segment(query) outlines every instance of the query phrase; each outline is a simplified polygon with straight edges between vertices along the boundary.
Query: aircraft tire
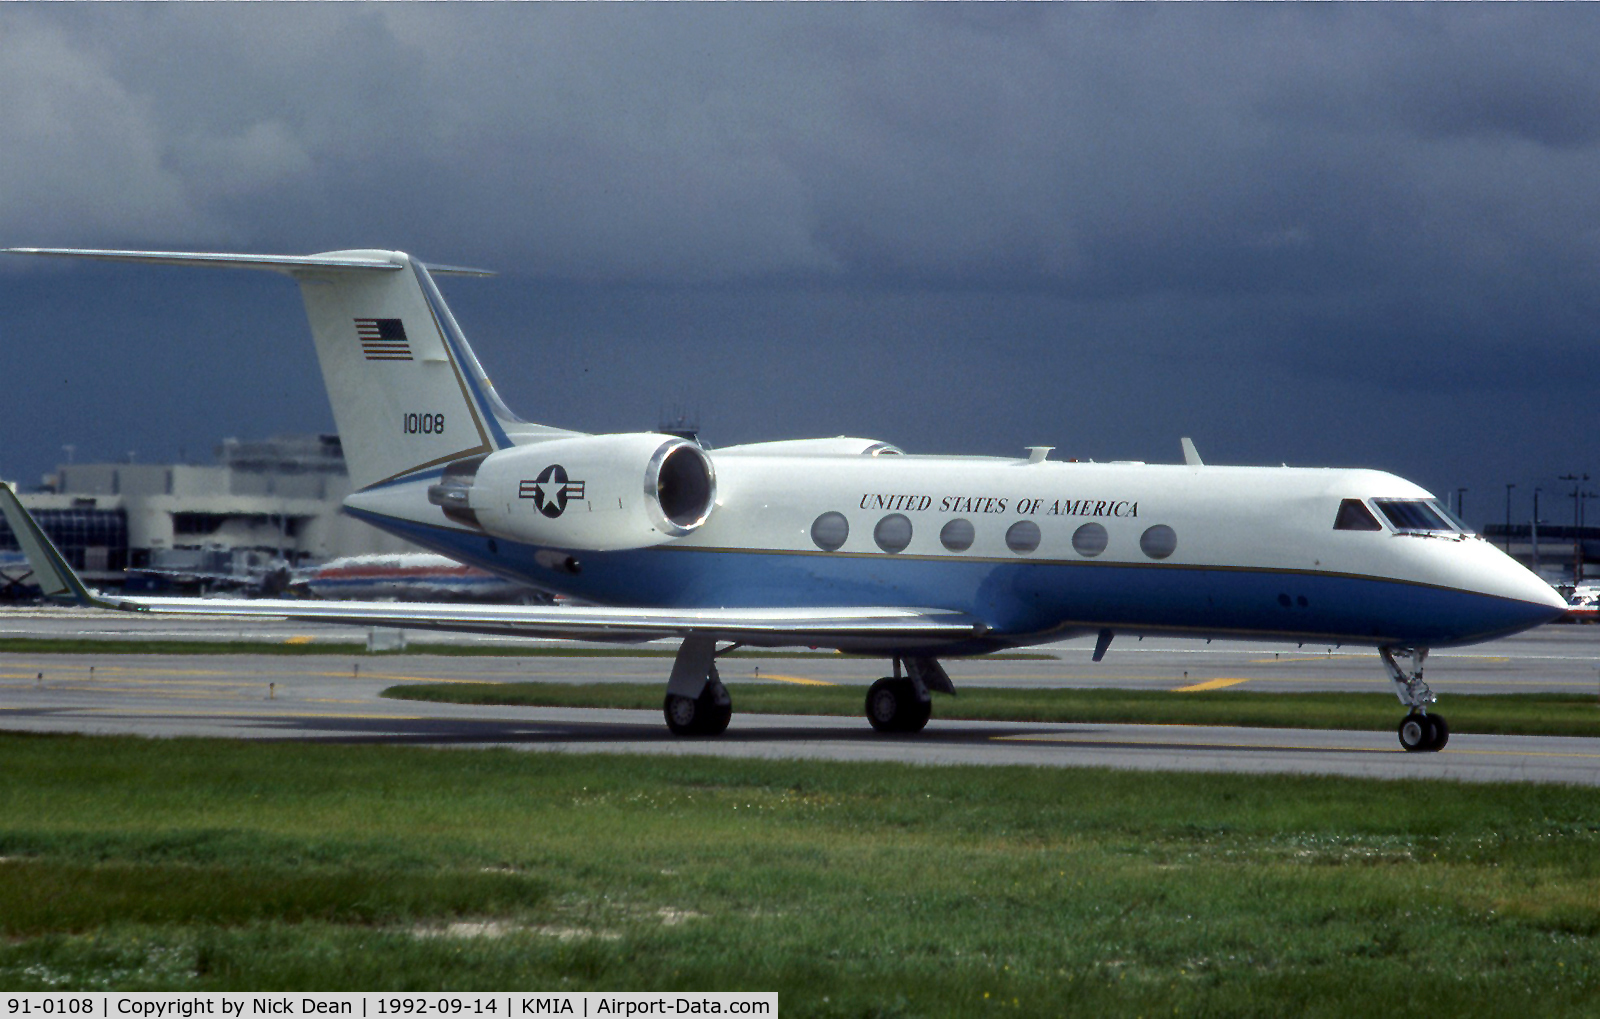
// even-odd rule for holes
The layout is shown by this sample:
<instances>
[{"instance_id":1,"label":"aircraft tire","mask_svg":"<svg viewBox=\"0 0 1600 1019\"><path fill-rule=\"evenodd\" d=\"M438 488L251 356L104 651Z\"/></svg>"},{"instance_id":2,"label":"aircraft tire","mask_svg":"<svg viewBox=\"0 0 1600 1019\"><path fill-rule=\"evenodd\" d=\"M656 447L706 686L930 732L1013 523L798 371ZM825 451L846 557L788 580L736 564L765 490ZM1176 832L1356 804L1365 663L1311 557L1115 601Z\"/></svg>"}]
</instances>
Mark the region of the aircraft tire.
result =
<instances>
[{"instance_id":1,"label":"aircraft tire","mask_svg":"<svg viewBox=\"0 0 1600 1019\"><path fill-rule=\"evenodd\" d=\"M901 710L901 697L896 689L897 681L891 677L883 677L873 683L867 693L865 701L865 714L872 727L879 732L890 733L899 731L896 724Z\"/></svg>"},{"instance_id":2,"label":"aircraft tire","mask_svg":"<svg viewBox=\"0 0 1600 1019\"><path fill-rule=\"evenodd\" d=\"M1403 718L1398 728L1399 742L1406 752L1424 752L1435 748L1432 745L1436 727L1427 716L1414 712Z\"/></svg>"},{"instance_id":3,"label":"aircraft tire","mask_svg":"<svg viewBox=\"0 0 1600 1019\"><path fill-rule=\"evenodd\" d=\"M1449 739L1449 727L1443 715L1431 714L1427 716L1431 726L1431 734L1429 750L1434 751L1442 750L1447 744Z\"/></svg>"},{"instance_id":4,"label":"aircraft tire","mask_svg":"<svg viewBox=\"0 0 1600 1019\"><path fill-rule=\"evenodd\" d=\"M911 733L919 731L925 726L931 715L931 701L921 701L917 698L914 684L907 678L883 677L872 684L866 696L865 715L875 730L884 733Z\"/></svg>"},{"instance_id":5,"label":"aircraft tire","mask_svg":"<svg viewBox=\"0 0 1600 1019\"><path fill-rule=\"evenodd\" d=\"M663 710L666 723L670 731L676 736L688 736L697 735L696 723L698 719L698 702L694 699L669 693L666 696Z\"/></svg>"},{"instance_id":6,"label":"aircraft tire","mask_svg":"<svg viewBox=\"0 0 1600 1019\"><path fill-rule=\"evenodd\" d=\"M669 730L676 736L717 736L726 731L731 719L731 698L720 680L712 678L697 699L668 693L664 701L663 712Z\"/></svg>"},{"instance_id":7,"label":"aircraft tire","mask_svg":"<svg viewBox=\"0 0 1600 1019\"><path fill-rule=\"evenodd\" d=\"M920 732L931 718L932 700L920 701L916 699L913 692L911 700L911 708L900 731L907 733L913 733Z\"/></svg>"},{"instance_id":8,"label":"aircraft tire","mask_svg":"<svg viewBox=\"0 0 1600 1019\"><path fill-rule=\"evenodd\" d=\"M725 732L730 722L732 710L731 699L726 689L719 679L713 678L707 685L698 700L699 729L698 734L704 736L719 736Z\"/></svg>"}]
</instances>

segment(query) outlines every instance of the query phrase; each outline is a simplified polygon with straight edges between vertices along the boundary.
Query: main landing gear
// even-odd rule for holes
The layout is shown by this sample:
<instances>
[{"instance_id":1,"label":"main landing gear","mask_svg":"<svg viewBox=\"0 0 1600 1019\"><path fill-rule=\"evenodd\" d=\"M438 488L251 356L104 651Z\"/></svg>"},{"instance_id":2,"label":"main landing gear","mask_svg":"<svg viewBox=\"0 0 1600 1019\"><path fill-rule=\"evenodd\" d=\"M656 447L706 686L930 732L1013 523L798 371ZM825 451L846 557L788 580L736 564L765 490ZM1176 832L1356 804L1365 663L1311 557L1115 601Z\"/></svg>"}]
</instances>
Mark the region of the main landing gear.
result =
<instances>
[{"instance_id":1,"label":"main landing gear","mask_svg":"<svg viewBox=\"0 0 1600 1019\"><path fill-rule=\"evenodd\" d=\"M664 715L670 731L676 736L718 736L726 730L731 718L731 698L726 688L721 682L713 664L701 694L695 698L667 693L664 706Z\"/></svg>"},{"instance_id":2,"label":"main landing gear","mask_svg":"<svg viewBox=\"0 0 1600 1019\"><path fill-rule=\"evenodd\" d=\"M690 636L685 639L675 659L664 703L664 716L669 729L675 736L719 736L725 731L731 718L731 699L726 688L721 682L715 666L715 641L710 637Z\"/></svg>"},{"instance_id":3,"label":"main landing gear","mask_svg":"<svg viewBox=\"0 0 1600 1019\"><path fill-rule=\"evenodd\" d=\"M718 737L727 729L731 718L731 699L715 668L716 642L709 637L691 636L685 639L676 657L662 711L669 730L676 736ZM869 689L864 708L868 720L877 732L903 734L919 732L931 718L931 691L955 694L954 687L942 666L933 657L894 657L894 675L877 680Z\"/></svg>"},{"instance_id":4,"label":"main landing gear","mask_svg":"<svg viewBox=\"0 0 1600 1019\"><path fill-rule=\"evenodd\" d=\"M1398 727L1399 744L1408 752L1433 752L1443 749L1449 738L1448 724L1443 716L1429 712L1428 708L1437 699L1423 679L1423 666L1428 653L1427 648L1382 647L1379 651L1399 699L1409 712Z\"/></svg>"},{"instance_id":5,"label":"main landing gear","mask_svg":"<svg viewBox=\"0 0 1600 1019\"><path fill-rule=\"evenodd\" d=\"M893 662L894 675L879 679L869 688L865 701L865 713L869 722L877 732L907 734L921 731L931 716L932 704L930 690L954 694L954 688L947 674L935 659L926 657L896 657ZM901 676L903 662L906 675Z\"/></svg>"}]
</instances>

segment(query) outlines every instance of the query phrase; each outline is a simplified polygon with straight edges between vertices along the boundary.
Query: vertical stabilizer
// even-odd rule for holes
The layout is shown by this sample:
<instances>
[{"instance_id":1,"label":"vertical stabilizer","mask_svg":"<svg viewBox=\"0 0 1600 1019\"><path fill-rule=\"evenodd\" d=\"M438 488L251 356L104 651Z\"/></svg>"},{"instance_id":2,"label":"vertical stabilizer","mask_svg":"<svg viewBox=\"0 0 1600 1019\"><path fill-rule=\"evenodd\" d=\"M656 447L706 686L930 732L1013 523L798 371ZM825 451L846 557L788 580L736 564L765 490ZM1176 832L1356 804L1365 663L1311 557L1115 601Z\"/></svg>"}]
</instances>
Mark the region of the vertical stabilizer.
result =
<instances>
[{"instance_id":1,"label":"vertical stabilizer","mask_svg":"<svg viewBox=\"0 0 1600 1019\"><path fill-rule=\"evenodd\" d=\"M494 390L444 302L426 266L402 252L362 249L303 256L72 249L10 248L3 252L170 265L260 269L289 274L299 283L349 472L355 488L363 488L532 439L574 433L522 421L507 409ZM482 271L437 267L439 273L490 275Z\"/></svg>"},{"instance_id":2,"label":"vertical stabilizer","mask_svg":"<svg viewBox=\"0 0 1600 1019\"><path fill-rule=\"evenodd\" d=\"M425 267L402 253L336 252L324 258L388 255L396 271L315 267L296 270L326 386L354 486L360 488L511 445L506 428L523 424L504 407L467 345Z\"/></svg>"}]
</instances>

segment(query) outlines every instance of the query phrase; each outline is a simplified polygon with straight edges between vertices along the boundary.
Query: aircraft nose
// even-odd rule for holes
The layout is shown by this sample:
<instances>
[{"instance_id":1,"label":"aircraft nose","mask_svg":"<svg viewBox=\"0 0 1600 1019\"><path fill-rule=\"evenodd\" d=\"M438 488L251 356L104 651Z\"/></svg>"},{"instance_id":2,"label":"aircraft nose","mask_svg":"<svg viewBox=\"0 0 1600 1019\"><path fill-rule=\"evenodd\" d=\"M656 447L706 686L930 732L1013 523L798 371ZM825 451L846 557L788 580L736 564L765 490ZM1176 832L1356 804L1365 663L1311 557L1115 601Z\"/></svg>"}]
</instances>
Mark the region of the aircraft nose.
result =
<instances>
[{"instance_id":1,"label":"aircraft nose","mask_svg":"<svg viewBox=\"0 0 1600 1019\"><path fill-rule=\"evenodd\" d=\"M1495 593L1509 601L1517 602L1529 621L1527 626L1535 626L1560 618L1568 609L1568 603L1553 587L1513 560L1507 559L1498 573Z\"/></svg>"},{"instance_id":2,"label":"aircraft nose","mask_svg":"<svg viewBox=\"0 0 1600 1019\"><path fill-rule=\"evenodd\" d=\"M1547 603L1557 609L1560 613L1564 614L1570 606L1566 599L1547 584L1545 584L1546 591L1545 592Z\"/></svg>"}]
</instances>

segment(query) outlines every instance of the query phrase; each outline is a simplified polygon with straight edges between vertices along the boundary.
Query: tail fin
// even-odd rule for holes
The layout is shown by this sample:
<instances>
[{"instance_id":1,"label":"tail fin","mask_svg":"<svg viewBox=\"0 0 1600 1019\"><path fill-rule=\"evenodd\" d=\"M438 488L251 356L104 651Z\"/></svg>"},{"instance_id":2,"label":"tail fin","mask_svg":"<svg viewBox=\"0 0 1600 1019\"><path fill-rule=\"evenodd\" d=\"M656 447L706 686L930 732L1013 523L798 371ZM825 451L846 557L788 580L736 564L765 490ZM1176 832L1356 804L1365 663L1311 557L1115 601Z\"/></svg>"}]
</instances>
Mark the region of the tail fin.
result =
<instances>
[{"instance_id":1,"label":"tail fin","mask_svg":"<svg viewBox=\"0 0 1600 1019\"><path fill-rule=\"evenodd\" d=\"M21 504L10 485L0 484L0 515L10 527L32 571L33 578L46 597L59 600L72 600L81 604L109 607L109 603L86 587L42 529Z\"/></svg>"},{"instance_id":2,"label":"tail fin","mask_svg":"<svg viewBox=\"0 0 1600 1019\"><path fill-rule=\"evenodd\" d=\"M164 264L266 269L291 275L299 283L352 482L359 489L507 446L517 438L571 433L522 422L500 400L450 313L427 267L404 253L372 250L342 251L309 256L285 256L60 249L6 249L18 253L77 256ZM490 275L482 271L438 267L440 273Z\"/></svg>"},{"instance_id":3,"label":"tail fin","mask_svg":"<svg viewBox=\"0 0 1600 1019\"><path fill-rule=\"evenodd\" d=\"M425 266L400 252L340 252L337 256L388 258L393 270L350 269L331 267L293 271L299 283L353 483L360 488L511 445L509 433L525 425L504 406L466 342Z\"/></svg>"}]
</instances>

